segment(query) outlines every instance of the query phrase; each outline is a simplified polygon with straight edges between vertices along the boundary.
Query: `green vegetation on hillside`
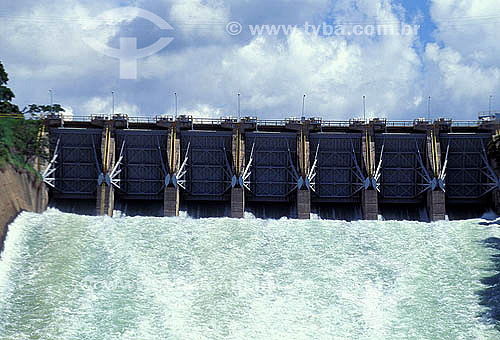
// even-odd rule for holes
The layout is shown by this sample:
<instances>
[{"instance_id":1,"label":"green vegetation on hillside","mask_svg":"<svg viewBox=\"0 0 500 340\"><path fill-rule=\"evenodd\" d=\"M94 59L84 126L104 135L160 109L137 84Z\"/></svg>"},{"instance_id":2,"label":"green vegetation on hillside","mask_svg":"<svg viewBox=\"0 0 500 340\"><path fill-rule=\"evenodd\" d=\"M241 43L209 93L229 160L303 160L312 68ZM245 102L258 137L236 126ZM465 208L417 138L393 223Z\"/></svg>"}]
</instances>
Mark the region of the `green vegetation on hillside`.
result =
<instances>
[{"instance_id":1,"label":"green vegetation on hillside","mask_svg":"<svg viewBox=\"0 0 500 340\"><path fill-rule=\"evenodd\" d=\"M6 162L10 163L19 168L30 168L34 160L38 157L45 159L47 158L46 150L47 146L47 141L39 137L39 132L42 125L42 121L4 118L0 119L0 165Z\"/></svg>"},{"instance_id":2,"label":"green vegetation on hillside","mask_svg":"<svg viewBox=\"0 0 500 340\"><path fill-rule=\"evenodd\" d=\"M44 159L48 158L47 151L48 141L42 138L40 133L43 123L39 120L25 120L22 115L29 115L34 118L39 114L43 112L59 112L64 111L61 106L57 104L52 107L48 106L32 104L27 107L21 112L17 106L11 102L15 96L11 89L7 87L8 75L0 61L0 166L7 162L19 168L23 168L32 169L33 161L38 157Z\"/></svg>"}]
</instances>

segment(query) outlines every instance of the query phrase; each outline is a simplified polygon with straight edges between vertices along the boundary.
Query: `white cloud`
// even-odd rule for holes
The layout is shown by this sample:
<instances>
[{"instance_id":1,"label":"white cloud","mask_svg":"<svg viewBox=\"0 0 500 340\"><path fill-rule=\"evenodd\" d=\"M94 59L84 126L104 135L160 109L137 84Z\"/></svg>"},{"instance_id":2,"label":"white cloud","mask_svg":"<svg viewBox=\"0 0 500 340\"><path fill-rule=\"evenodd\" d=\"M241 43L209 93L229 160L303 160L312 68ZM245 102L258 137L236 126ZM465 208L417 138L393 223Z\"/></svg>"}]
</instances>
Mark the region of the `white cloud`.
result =
<instances>
[{"instance_id":1,"label":"white cloud","mask_svg":"<svg viewBox=\"0 0 500 340\"><path fill-rule=\"evenodd\" d=\"M493 14L498 12L500 8L497 0L475 0L458 2L446 0L433 0L431 7L432 17L438 29L435 34L438 43L431 43L427 44L424 55L427 74L426 74L429 90L439 97L440 107L447 107L449 112L458 111L462 118L472 119L477 117L477 112L486 109L489 96L496 93L500 90L500 69L498 65L500 58L500 47L497 43L497 19Z\"/></svg>"},{"instance_id":2,"label":"white cloud","mask_svg":"<svg viewBox=\"0 0 500 340\"><path fill-rule=\"evenodd\" d=\"M79 114L109 112L111 108L110 92L114 89L121 94L115 112L144 115L172 111L172 92L177 91L180 97L179 113L213 116L236 115L236 92L242 92L242 115L257 115L261 118L279 118L299 115L303 93L307 93L306 111L309 115L322 116L326 119L344 119L361 114L361 96L366 94L369 114L396 119L405 119L421 116L426 107L426 96L433 95L433 107L444 115L457 111L464 118L479 110L490 94L500 89L500 73L498 65L500 52L492 25L483 24L497 9L494 1L474 0L467 2L436 0L432 2L431 12L439 30L434 33L437 41L421 48L419 37L409 36L368 37L312 37L299 30L288 36L232 37L224 33L225 21L239 20L244 24L300 24L306 21L320 23L324 20L340 22L399 23L407 16L404 7L389 0L341 0L337 1L315 0L292 2L287 0L242 2L223 0L201 0L153 2L149 0L131 1L122 4L139 6L166 18L176 29L174 42L162 52L139 61L138 69L140 78L136 81L119 81L119 61L101 55L84 44L80 38L85 34L93 34L104 43L114 41L121 35L137 36L140 42L149 39L149 31L129 31L118 25L87 30L81 28L94 28L94 17L119 5L118 1L109 2L68 0L54 4L48 1L22 0L30 5L12 7L12 24L0 26L0 46L20 105L47 101L47 88L54 88L58 102L70 106ZM461 22L477 22L466 30L450 27L451 17L470 18ZM123 18L111 18L119 22Z\"/></svg>"},{"instance_id":3,"label":"white cloud","mask_svg":"<svg viewBox=\"0 0 500 340\"><path fill-rule=\"evenodd\" d=\"M343 37L316 37L305 34L301 29L287 37L256 36L244 45L191 47L174 54L157 55L144 62L143 68L145 79L167 79L177 91L195 97L188 100L207 104L229 114L234 114L236 92L242 92L242 110L249 114L273 119L300 113L303 93L307 93L307 112L312 115L319 115L331 119L347 118L347 114L360 114L362 94L369 96L369 109L379 116L388 113L395 117L402 117L408 109L416 112L421 95L420 60L413 46L415 37L407 36L379 37L360 37L354 40L349 40ZM390 11L390 7L385 0L383 5L366 5L367 11L398 22L397 16Z\"/></svg>"},{"instance_id":4,"label":"white cloud","mask_svg":"<svg viewBox=\"0 0 500 340\"><path fill-rule=\"evenodd\" d=\"M195 118L214 118L223 116L223 112L219 109L217 109L205 104L199 104L194 107L195 108L189 109L182 109L181 107L180 113L187 116L191 116Z\"/></svg>"},{"instance_id":5,"label":"white cloud","mask_svg":"<svg viewBox=\"0 0 500 340\"><path fill-rule=\"evenodd\" d=\"M477 61L486 66L490 66L496 64L500 61L500 46L498 43L498 16L497 14L500 10L500 3L496 0L474 0L466 1L432 0L431 13L434 21L438 28L436 35L439 41L443 42L447 48L451 48L459 52L462 56L465 62L473 61Z\"/></svg>"},{"instance_id":6,"label":"white cloud","mask_svg":"<svg viewBox=\"0 0 500 340\"><path fill-rule=\"evenodd\" d=\"M229 9L222 1L212 0L205 1L197 0L174 0L170 10L169 17L173 24L184 33L188 35L183 38L192 37L201 37L213 39L228 38L223 29L225 24L229 21Z\"/></svg>"},{"instance_id":7,"label":"white cloud","mask_svg":"<svg viewBox=\"0 0 500 340\"><path fill-rule=\"evenodd\" d=\"M426 50L426 56L430 62L437 64L440 73L440 77L444 88L448 90L452 90L453 95L456 99L465 98L475 98L491 92L500 83L500 70L495 67L486 67L476 62L466 62L461 54L451 48L441 48L436 44L428 44Z\"/></svg>"},{"instance_id":8,"label":"white cloud","mask_svg":"<svg viewBox=\"0 0 500 340\"><path fill-rule=\"evenodd\" d=\"M73 119L75 115L73 111L73 108L68 106L69 107L64 106L62 107L64 110L63 115L65 120L73 120Z\"/></svg>"},{"instance_id":9,"label":"white cloud","mask_svg":"<svg viewBox=\"0 0 500 340\"><path fill-rule=\"evenodd\" d=\"M84 103L82 104L83 111L81 115L97 114L101 114L108 115L112 113L113 109L111 95L109 98L97 97L92 98ZM115 114L127 114L130 116L135 116L139 115L141 111L136 105L128 103L124 101L119 99L119 96L115 96Z\"/></svg>"}]
</instances>

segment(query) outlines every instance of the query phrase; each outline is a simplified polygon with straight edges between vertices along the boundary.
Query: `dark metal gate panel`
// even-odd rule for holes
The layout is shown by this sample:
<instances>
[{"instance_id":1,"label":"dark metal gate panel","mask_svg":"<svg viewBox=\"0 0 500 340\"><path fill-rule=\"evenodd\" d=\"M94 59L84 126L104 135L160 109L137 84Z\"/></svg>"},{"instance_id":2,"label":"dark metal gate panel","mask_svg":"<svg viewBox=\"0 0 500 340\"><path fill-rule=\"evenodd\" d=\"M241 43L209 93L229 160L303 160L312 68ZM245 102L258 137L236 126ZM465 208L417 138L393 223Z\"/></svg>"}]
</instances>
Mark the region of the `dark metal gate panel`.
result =
<instances>
[{"instance_id":1,"label":"dark metal gate panel","mask_svg":"<svg viewBox=\"0 0 500 340\"><path fill-rule=\"evenodd\" d=\"M297 146L296 133L289 133L254 132L245 134L245 141L246 145L245 149L247 164L249 160L252 147L255 142L253 163L251 170L249 199L280 201L287 201L289 194L295 185L289 159L290 156L295 168L297 165Z\"/></svg>"},{"instance_id":2,"label":"dark metal gate panel","mask_svg":"<svg viewBox=\"0 0 500 340\"><path fill-rule=\"evenodd\" d=\"M55 174L56 179L55 184L54 196L58 198L67 198L92 199L96 197L96 193L97 181L99 173L97 169L96 160L101 164L101 144L102 130L98 129L69 129L51 128L50 133L51 148L53 151L59 139L59 155L57 158L57 168ZM94 154L94 145L96 151Z\"/></svg>"},{"instance_id":3,"label":"dark metal gate panel","mask_svg":"<svg viewBox=\"0 0 500 340\"><path fill-rule=\"evenodd\" d=\"M318 200L335 201L359 201L361 181L356 175L356 164L353 158L353 149L358 165L361 165L361 134L352 133L352 134L345 133L341 134L318 133L310 135L310 165L314 164L317 149L318 151L318 156L316 168L315 189L313 196L318 198Z\"/></svg>"},{"instance_id":4,"label":"dark metal gate panel","mask_svg":"<svg viewBox=\"0 0 500 340\"><path fill-rule=\"evenodd\" d=\"M186 179L186 193L185 198L195 200L220 200L229 199L228 193L230 188L231 178L228 167L232 161L231 153L232 151L232 132L222 131L181 131L181 159L185 159L189 144L189 149Z\"/></svg>"},{"instance_id":5,"label":"dark metal gate panel","mask_svg":"<svg viewBox=\"0 0 500 340\"><path fill-rule=\"evenodd\" d=\"M426 153L426 134L385 134L376 134L375 138L376 158L377 166L380 159L383 144L384 146L381 171L380 188L380 193L383 199L389 200L396 199L400 199L415 200L419 198L423 198L422 191L424 184L424 180L417 170L421 167L418 157L420 152L420 157L425 165Z\"/></svg>"},{"instance_id":6,"label":"dark metal gate panel","mask_svg":"<svg viewBox=\"0 0 500 340\"><path fill-rule=\"evenodd\" d=\"M492 138L491 134L483 133L481 134L441 134L440 138L442 157L442 162L444 162L449 144L449 151L445 182L446 184L446 197L452 199L480 199L486 192L489 181L487 175L483 172L485 165L481 155L483 152L483 145L485 150L488 143Z\"/></svg>"},{"instance_id":7,"label":"dark metal gate panel","mask_svg":"<svg viewBox=\"0 0 500 340\"><path fill-rule=\"evenodd\" d=\"M163 199L163 193L165 177L162 168L162 159L164 163L168 157L166 151L167 145L168 131L142 130L116 130L115 139L115 158L117 161L123 144L124 146L120 177L120 188L119 193L121 198L128 199L155 200Z\"/></svg>"}]
</instances>

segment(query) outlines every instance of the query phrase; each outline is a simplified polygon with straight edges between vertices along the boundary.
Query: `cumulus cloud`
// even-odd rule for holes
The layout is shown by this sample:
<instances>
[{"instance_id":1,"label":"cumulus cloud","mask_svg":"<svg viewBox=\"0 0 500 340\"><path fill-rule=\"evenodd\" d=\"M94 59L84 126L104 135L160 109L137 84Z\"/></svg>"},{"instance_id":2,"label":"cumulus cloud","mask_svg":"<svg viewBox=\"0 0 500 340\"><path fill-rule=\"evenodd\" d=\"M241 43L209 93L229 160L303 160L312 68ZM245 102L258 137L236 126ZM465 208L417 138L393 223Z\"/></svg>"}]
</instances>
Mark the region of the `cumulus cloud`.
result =
<instances>
[{"instance_id":1,"label":"cumulus cloud","mask_svg":"<svg viewBox=\"0 0 500 340\"><path fill-rule=\"evenodd\" d=\"M173 91L179 94L179 113L207 117L236 115L236 93L241 92L243 115L257 115L261 118L280 118L297 115L301 112L302 94L307 93L306 111L309 116L322 116L326 119L346 119L359 115L362 110L361 97L366 94L369 115L400 119L421 116L426 109L426 97L432 95L435 115L456 114L455 118L472 118L489 96L500 89L500 72L497 66L500 50L497 46L492 14L499 10L494 0L473 0L466 2L433 0L428 9L436 28L432 36L435 41L423 41L423 36L312 36L300 26L307 21L312 24L358 23L398 25L402 23L431 25L416 14L413 18L405 7L406 3L387 0L337 0L275 1L183 0L87 1L67 0L54 4L48 1L24 0L5 5L1 14L12 24L0 26L1 58L5 63L20 105L47 102L47 89L53 87L57 102L72 107L76 115L111 111L111 90L120 93L115 111L136 115L152 115L173 112ZM176 38L164 51L138 61L138 80L119 80L119 61L102 55L85 45L81 39L89 35L116 48L120 37L137 37L139 45L146 46L164 36ZM141 7L163 17L174 27L175 31L163 32L139 19L130 21L123 18L96 21L96 16L112 8L125 5ZM299 28L287 36L251 36L248 31L248 24L296 24ZM225 33L225 24L232 20L241 22L245 30L241 35L233 37Z\"/></svg>"},{"instance_id":2,"label":"cumulus cloud","mask_svg":"<svg viewBox=\"0 0 500 340\"><path fill-rule=\"evenodd\" d=\"M229 21L229 9L227 5L220 1L208 0L210 1L192 0L175 0L170 8L169 17L172 18L174 24L181 28L185 39L189 37L202 37L212 39L228 38L220 27ZM218 29L213 29L214 25Z\"/></svg>"},{"instance_id":3,"label":"cumulus cloud","mask_svg":"<svg viewBox=\"0 0 500 340\"><path fill-rule=\"evenodd\" d=\"M374 115L400 117L408 110L416 110L415 104L422 95L418 87L420 83L420 60L413 47L416 36L361 37L357 39L335 36L315 36L308 34L300 27L288 36L256 36L246 42L227 46L213 46L191 47L174 54L157 55L146 61L143 77L149 79L169 79L169 83L180 92L195 95L198 100L228 114L234 113L234 103L237 91L242 93L242 108L246 113L266 118L279 118L298 115L301 108L302 95L307 92L307 110L310 115L320 115L332 119L345 118L349 115L360 115L362 94L372 99L370 108ZM367 1L363 8L368 14L400 23L397 15L391 11L389 3L384 1L383 5Z\"/></svg>"},{"instance_id":4,"label":"cumulus cloud","mask_svg":"<svg viewBox=\"0 0 500 340\"><path fill-rule=\"evenodd\" d=\"M111 114L113 110L113 106L112 97L110 96L109 98L97 97L92 98L82 104L82 110L81 114L103 114L107 115ZM116 114L121 114L136 115L140 114L140 109L135 105L128 103L120 98L116 93L115 95L115 110L114 110Z\"/></svg>"},{"instance_id":5,"label":"cumulus cloud","mask_svg":"<svg viewBox=\"0 0 500 340\"><path fill-rule=\"evenodd\" d=\"M476 61L488 67L497 64L500 59L500 47L497 42L498 23L500 7L499 2L495 0L478 0L464 1L434 0L431 6L431 13L434 21L437 27L436 38L446 46L460 53L465 62Z\"/></svg>"},{"instance_id":6,"label":"cumulus cloud","mask_svg":"<svg viewBox=\"0 0 500 340\"><path fill-rule=\"evenodd\" d=\"M471 119L476 117L476 113L487 108L489 96L497 93L500 89L500 69L497 65L500 60L500 46L496 43L497 37L498 18L494 14L500 10L498 2L494 0L473 0L465 2L459 2L444 0L433 0L431 7L431 13L438 30L434 33L437 42L427 44L424 55L427 71L426 76L430 92L434 93L439 100L440 111L456 112L463 118Z\"/></svg>"}]
</instances>

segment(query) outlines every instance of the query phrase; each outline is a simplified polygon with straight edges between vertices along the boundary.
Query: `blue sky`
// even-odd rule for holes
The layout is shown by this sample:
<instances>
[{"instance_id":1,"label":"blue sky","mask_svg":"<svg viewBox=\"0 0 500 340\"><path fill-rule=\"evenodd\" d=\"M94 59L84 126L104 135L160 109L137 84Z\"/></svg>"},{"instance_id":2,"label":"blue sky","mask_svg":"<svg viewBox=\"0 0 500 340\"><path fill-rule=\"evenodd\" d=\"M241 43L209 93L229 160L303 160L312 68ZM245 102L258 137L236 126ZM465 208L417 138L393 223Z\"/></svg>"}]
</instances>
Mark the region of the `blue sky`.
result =
<instances>
[{"instance_id":1,"label":"blue sky","mask_svg":"<svg viewBox=\"0 0 500 340\"><path fill-rule=\"evenodd\" d=\"M432 96L432 116L459 119L476 119L478 111L488 110L489 95L494 95L493 106L500 107L500 49L496 37L500 27L500 5L497 0L426 0L422 1L378 0L252 0L141 0L129 1L25 0L10 2L3 1L0 16L0 58L7 68L18 105L49 102L48 88L54 90L56 100L76 115L111 112L111 90L116 92L117 111L134 115L153 115L173 112L173 91L178 93L180 114L211 117L235 115L237 93L242 92L242 114L270 118L281 118L300 115L302 95L307 92L306 112L308 116L321 116L325 119L349 119L360 115L363 94L367 96L367 110L370 116L394 119L411 119L427 115L427 97ZM138 61L137 79L130 80L120 79L119 61L97 52L83 42L83 37L91 37L114 48L119 47L120 38L128 37L137 38L139 48L148 46L163 37L173 37L174 41L158 53ZM306 21L311 24L356 23L362 25L421 25L417 36L347 36L307 35L302 26ZM112 16L96 21L101 13L122 6L138 7L152 12L171 24L175 30L162 30L144 19ZM298 25L298 29L290 34L252 36L248 25ZM241 23L243 31L234 37L226 32L226 24L233 21Z\"/></svg>"}]
</instances>

